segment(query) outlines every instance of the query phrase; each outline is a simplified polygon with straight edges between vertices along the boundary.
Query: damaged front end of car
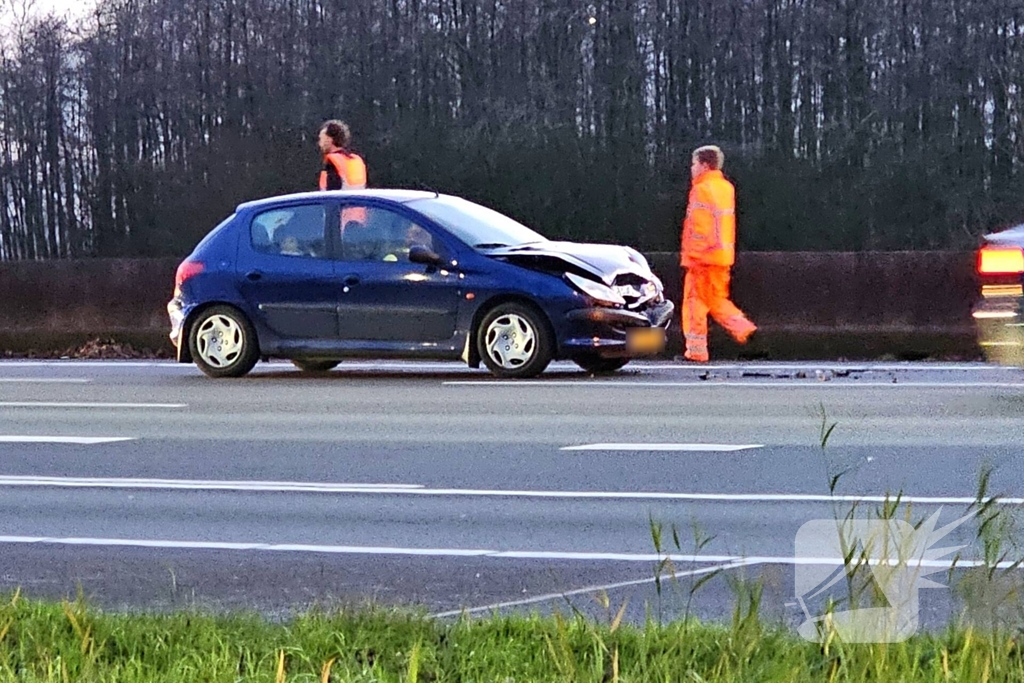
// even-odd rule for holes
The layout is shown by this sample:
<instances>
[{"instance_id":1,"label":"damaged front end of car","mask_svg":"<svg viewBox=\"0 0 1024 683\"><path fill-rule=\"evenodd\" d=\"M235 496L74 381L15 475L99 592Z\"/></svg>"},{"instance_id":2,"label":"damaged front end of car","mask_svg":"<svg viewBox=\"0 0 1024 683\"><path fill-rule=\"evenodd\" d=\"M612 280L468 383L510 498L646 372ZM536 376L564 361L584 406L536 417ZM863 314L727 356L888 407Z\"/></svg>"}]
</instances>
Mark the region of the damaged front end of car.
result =
<instances>
[{"instance_id":1,"label":"damaged front end of car","mask_svg":"<svg viewBox=\"0 0 1024 683\"><path fill-rule=\"evenodd\" d=\"M581 296L584 306L571 309L565 314L568 334L560 340L560 355L577 360L581 365L598 367L601 359L628 359L660 353L666 345L666 332L672 321L675 308L672 302L665 298L663 284L640 253L628 247L560 242L546 242L500 250L492 255L520 266L559 276Z\"/></svg>"}]
</instances>

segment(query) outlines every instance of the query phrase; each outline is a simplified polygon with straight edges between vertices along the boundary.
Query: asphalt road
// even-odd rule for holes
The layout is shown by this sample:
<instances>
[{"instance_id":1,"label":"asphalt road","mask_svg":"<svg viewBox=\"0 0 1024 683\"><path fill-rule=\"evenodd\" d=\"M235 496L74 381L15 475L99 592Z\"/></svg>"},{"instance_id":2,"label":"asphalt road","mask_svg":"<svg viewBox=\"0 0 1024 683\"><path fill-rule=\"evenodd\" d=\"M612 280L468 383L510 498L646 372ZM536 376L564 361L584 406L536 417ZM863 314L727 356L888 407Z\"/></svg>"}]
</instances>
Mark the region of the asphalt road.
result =
<instances>
[{"instance_id":1,"label":"asphalt road","mask_svg":"<svg viewBox=\"0 0 1024 683\"><path fill-rule=\"evenodd\" d=\"M1024 371L973 364L765 364L694 366L640 363L610 377L594 377L558 363L537 381L501 382L451 363L346 363L324 377L303 376L286 364L263 364L242 380L211 380L192 367L163 362L0 362L0 587L53 598L81 591L103 606L159 609L192 604L220 609L254 608L274 615L318 604L374 602L415 606L435 615L493 608L602 611L593 595L604 588L615 606L629 600L629 618L673 617L686 607L707 618L728 618L742 579L763 579L765 613L794 622L800 615L793 603L807 549L795 540L805 522L842 516L855 506L862 517L879 508L886 495L900 495L913 522L942 509L940 526L964 514L977 492L980 473L991 468L989 491L1010 498L1024 496L1021 442L1024 435ZM956 589L922 591L924 621L940 625L959 604ZM939 545L963 545L961 566L981 556L970 521ZM716 575L689 600L688 586L709 572ZM654 575L666 552L672 555L659 591ZM651 526L663 529L659 553Z\"/></svg>"}]
</instances>

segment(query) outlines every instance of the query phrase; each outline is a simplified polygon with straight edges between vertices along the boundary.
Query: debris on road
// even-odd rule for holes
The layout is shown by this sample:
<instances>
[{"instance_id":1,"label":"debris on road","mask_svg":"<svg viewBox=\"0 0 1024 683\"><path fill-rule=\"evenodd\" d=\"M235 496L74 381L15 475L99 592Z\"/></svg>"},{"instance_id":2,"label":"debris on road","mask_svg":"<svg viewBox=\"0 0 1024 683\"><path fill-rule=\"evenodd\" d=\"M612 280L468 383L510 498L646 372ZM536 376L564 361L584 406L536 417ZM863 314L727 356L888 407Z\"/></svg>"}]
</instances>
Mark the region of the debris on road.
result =
<instances>
[{"instance_id":1,"label":"debris on road","mask_svg":"<svg viewBox=\"0 0 1024 683\"><path fill-rule=\"evenodd\" d=\"M22 352L5 351L3 355L7 358L54 359L95 359L104 360L127 359L163 359L171 357L168 351L161 349L154 350L147 348L137 349L127 342L119 342L111 338L94 338L79 346L66 348L62 350L46 349L42 350L32 349Z\"/></svg>"}]
</instances>

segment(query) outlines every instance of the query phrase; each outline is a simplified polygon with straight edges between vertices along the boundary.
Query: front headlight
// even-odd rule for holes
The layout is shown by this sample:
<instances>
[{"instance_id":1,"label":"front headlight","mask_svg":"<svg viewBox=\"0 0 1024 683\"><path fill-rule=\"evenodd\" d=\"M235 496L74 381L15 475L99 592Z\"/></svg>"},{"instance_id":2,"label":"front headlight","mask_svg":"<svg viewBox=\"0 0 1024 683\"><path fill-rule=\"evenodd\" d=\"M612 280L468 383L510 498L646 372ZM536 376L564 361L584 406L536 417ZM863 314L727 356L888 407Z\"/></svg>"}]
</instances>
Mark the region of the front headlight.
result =
<instances>
[{"instance_id":1,"label":"front headlight","mask_svg":"<svg viewBox=\"0 0 1024 683\"><path fill-rule=\"evenodd\" d=\"M566 280L581 292L592 298L598 303L604 304L610 306L620 305L625 305L625 299L611 288L603 284L576 275L571 273L566 273L564 276Z\"/></svg>"}]
</instances>

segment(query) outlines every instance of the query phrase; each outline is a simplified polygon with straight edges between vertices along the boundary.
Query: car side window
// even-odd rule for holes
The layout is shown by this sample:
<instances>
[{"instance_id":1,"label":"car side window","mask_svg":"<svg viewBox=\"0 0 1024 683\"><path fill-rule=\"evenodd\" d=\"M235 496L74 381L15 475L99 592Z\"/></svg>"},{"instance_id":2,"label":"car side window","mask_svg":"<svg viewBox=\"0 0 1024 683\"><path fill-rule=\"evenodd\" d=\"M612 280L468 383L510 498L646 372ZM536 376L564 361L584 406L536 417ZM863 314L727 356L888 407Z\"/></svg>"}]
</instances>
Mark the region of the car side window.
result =
<instances>
[{"instance_id":1,"label":"car side window","mask_svg":"<svg viewBox=\"0 0 1024 683\"><path fill-rule=\"evenodd\" d=\"M315 258L323 258L327 255L324 237L325 208L322 204L296 206L266 211L257 215L252 222L250 232L252 248L259 253L296 257Z\"/></svg>"},{"instance_id":2,"label":"car side window","mask_svg":"<svg viewBox=\"0 0 1024 683\"><path fill-rule=\"evenodd\" d=\"M435 241L431 233L401 214L388 209L376 207L350 207L343 210L343 224L341 238L341 259L347 261L369 261L403 263L409 263L409 250L414 245L421 245L432 250L436 250Z\"/></svg>"}]
</instances>

